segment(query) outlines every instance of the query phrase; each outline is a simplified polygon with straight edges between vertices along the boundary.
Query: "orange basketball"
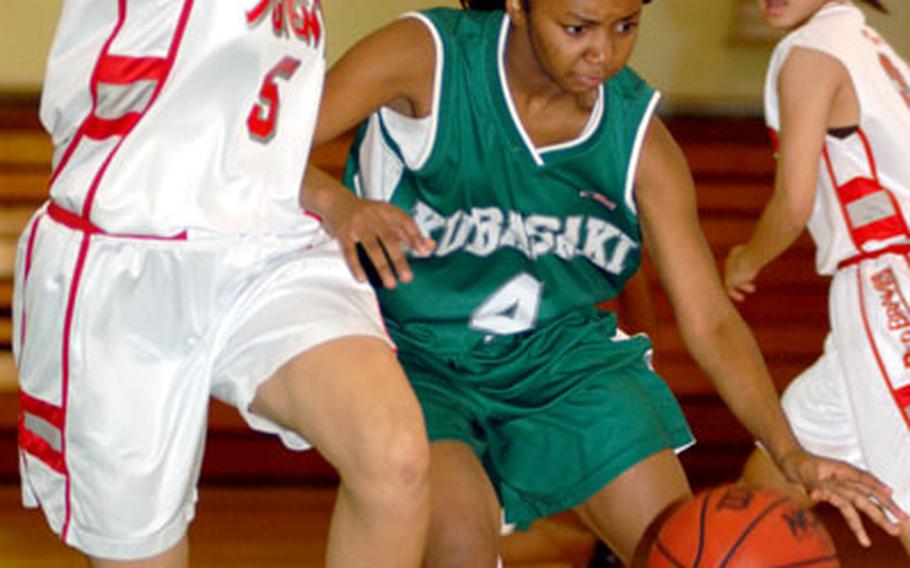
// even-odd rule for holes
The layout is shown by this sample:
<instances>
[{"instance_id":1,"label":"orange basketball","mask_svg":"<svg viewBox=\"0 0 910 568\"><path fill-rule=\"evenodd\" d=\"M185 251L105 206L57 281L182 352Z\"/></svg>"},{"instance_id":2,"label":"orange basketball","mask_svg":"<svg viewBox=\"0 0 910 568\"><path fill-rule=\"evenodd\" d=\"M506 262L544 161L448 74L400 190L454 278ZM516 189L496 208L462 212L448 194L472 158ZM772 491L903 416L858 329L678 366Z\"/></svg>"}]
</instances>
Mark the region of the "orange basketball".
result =
<instances>
[{"instance_id":1,"label":"orange basketball","mask_svg":"<svg viewBox=\"0 0 910 568\"><path fill-rule=\"evenodd\" d=\"M787 567L832 568L840 566L831 537L818 519L808 510L787 496L771 490L731 484L702 491L671 514L661 526L649 553L648 566L652 568L781 568Z\"/></svg>"}]
</instances>

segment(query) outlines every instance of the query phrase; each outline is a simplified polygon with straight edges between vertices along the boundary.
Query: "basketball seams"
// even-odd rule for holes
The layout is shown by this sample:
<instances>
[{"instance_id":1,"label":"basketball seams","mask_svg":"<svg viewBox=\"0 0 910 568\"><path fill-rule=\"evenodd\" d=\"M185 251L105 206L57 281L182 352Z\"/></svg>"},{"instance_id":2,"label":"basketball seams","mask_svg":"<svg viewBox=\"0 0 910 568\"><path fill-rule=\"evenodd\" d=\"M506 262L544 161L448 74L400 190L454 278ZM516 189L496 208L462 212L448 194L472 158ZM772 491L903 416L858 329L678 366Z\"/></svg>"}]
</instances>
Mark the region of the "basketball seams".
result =
<instances>
[{"instance_id":1,"label":"basketball seams","mask_svg":"<svg viewBox=\"0 0 910 568\"><path fill-rule=\"evenodd\" d=\"M671 563L675 568L686 568L686 566L680 561L675 558L672 554L663 544L658 537L655 543L657 549L667 561Z\"/></svg>"},{"instance_id":2,"label":"basketball seams","mask_svg":"<svg viewBox=\"0 0 910 568\"><path fill-rule=\"evenodd\" d=\"M744 542L749 533L761 523L773 510L790 501L788 497L781 497L767 506L763 511L750 522L730 548L726 555L720 563L719 568L725 568L742 543ZM799 566L798 564L793 566Z\"/></svg>"},{"instance_id":3,"label":"basketball seams","mask_svg":"<svg viewBox=\"0 0 910 568\"><path fill-rule=\"evenodd\" d=\"M704 551L708 506L712 497L715 492L714 489L710 489L704 496L699 515L699 528L698 532L699 536L699 540L695 558L692 567L697 568L701 560L702 555Z\"/></svg>"}]
</instances>

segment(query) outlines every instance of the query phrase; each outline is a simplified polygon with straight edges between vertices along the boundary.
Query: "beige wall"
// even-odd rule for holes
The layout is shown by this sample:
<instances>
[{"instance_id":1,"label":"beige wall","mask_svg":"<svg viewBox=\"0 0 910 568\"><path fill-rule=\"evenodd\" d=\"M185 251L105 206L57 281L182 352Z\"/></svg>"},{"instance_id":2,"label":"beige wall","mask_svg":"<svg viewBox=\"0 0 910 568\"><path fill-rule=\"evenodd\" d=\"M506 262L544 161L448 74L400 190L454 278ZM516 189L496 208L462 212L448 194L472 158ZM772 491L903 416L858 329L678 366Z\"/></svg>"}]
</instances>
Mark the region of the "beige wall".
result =
<instances>
[{"instance_id":1,"label":"beige wall","mask_svg":"<svg viewBox=\"0 0 910 568\"><path fill-rule=\"evenodd\" d=\"M646 8L640 39L632 63L649 81L665 93L665 108L726 113L758 113L765 65L770 53L769 46L737 43L731 39L737 0L657 0ZM45 58L62 0L33 0L29 1L6 1L0 29L0 92L34 92L40 88ZM329 59L334 60L357 38L408 10L435 5L457 6L457 0L323 0L329 33ZM871 12L868 20L885 35L905 58L910 58L910 0L887 0L893 15L885 17Z\"/></svg>"}]
</instances>

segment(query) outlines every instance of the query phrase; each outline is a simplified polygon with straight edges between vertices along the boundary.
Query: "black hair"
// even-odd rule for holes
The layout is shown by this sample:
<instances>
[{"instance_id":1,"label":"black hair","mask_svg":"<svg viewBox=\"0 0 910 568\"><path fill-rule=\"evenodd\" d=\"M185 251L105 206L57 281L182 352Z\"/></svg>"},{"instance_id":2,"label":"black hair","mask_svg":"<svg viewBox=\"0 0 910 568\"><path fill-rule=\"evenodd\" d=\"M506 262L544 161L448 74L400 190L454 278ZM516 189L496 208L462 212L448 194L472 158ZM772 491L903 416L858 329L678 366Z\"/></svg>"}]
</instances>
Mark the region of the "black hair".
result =
<instances>
[{"instance_id":1,"label":"black hair","mask_svg":"<svg viewBox=\"0 0 910 568\"><path fill-rule=\"evenodd\" d=\"M886 7L881 0L861 0L875 9L883 13L890 13Z\"/></svg>"},{"instance_id":2,"label":"black hair","mask_svg":"<svg viewBox=\"0 0 910 568\"><path fill-rule=\"evenodd\" d=\"M506 0L460 0L462 7L467 10L489 11L498 10L504 10ZM530 4L530 0L523 0L524 9L528 11ZM863 0L871 3L878 4L878 0ZM643 0L644 3L648 3L652 0Z\"/></svg>"}]
</instances>

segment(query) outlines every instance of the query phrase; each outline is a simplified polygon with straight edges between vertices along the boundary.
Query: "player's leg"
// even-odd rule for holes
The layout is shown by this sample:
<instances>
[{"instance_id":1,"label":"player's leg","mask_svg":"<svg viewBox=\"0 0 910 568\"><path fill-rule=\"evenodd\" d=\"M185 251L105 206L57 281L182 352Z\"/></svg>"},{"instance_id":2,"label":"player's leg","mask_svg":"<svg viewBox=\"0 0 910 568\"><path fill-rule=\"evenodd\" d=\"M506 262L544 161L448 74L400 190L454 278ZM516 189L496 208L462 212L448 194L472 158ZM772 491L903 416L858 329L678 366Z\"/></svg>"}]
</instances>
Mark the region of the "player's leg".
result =
<instances>
[{"instance_id":1,"label":"player's leg","mask_svg":"<svg viewBox=\"0 0 910 568\"><path fill-rule=\"evenodd\" d=\"M90 563L93 568L183 568L189 566L189 546L188 539L185 535L175 546L159 555L146 559L130 561L119 561L102 559L93 557L89 557Z\"/></svg>"},{"instance_id":2,"label":"player's leg","mask_svg":"<svg viewBox=\"0 0 910 568\"><path fill-rule=\"evenodd\" d=\"M672 450L663 450L641 461L621 474L577 508L578 513L628 566L632 560L640 543L643 551L647 546L646 533L656 519L674 504L688 498L691 493L685 474L677 457Z\"/></svg>"},{"instance_id":3,"label":"player's leg","mask_svg":"<svg viewBox=\"0 0 910 568\"><path fill-rule=\"evenodd\" d=\"M341 481L328 544L327 565L342 567L371 566L405 567L419 565L424 545L429 506L428 451L422 415L416 399L388 344L378 338L361 336L337 339L321 344L290 360L258 388L251 411L297 432L314 445L339 472Z\"/></svg>"},{"instance_id":4,"label":"player's leg","mask_svg":"<svg viewBox=\"0 0 910 568\"><path fill-rule=\"evenodd\" d=\"M431 443L431 518L425 565L430 568L491 568L497 565L501 522L501 509L494 489L483 467L471 447L466 443L448 440L442 440Z\"/></svg>"}]
</instances>

